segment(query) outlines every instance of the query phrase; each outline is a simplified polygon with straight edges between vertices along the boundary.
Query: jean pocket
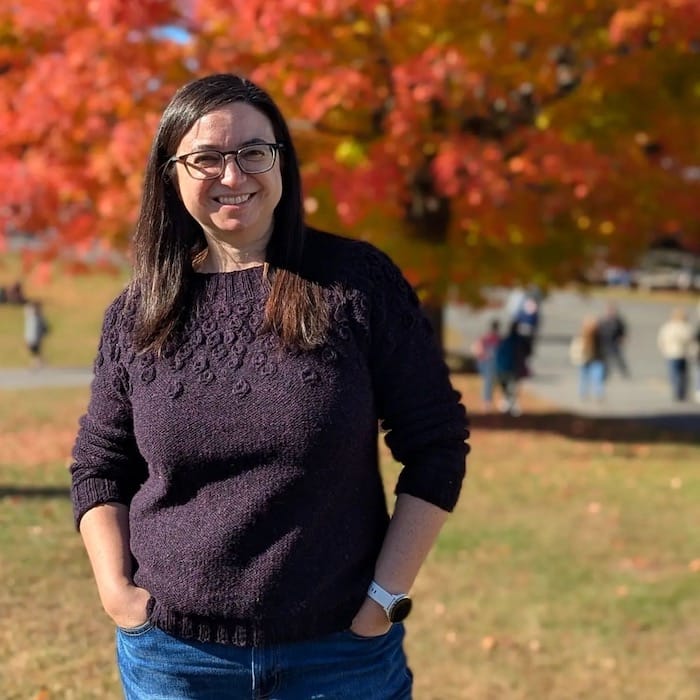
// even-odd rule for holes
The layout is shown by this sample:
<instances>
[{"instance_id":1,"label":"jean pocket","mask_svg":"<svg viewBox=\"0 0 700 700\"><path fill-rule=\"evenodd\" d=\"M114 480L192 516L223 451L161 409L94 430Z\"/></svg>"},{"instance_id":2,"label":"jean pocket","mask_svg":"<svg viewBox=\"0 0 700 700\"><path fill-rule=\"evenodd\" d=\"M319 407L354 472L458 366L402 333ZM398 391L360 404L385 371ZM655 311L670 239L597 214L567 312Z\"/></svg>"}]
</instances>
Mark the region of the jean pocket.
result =
<instances>
[{"instance_id":1,"label":"jean pocket","mask_svg":"<svg viewBox=\"0 0 700 700\"><path fill-rule=\"evenodd\" d=\"M152 630L154 626L150 620L146 620L146 621L136 626L132 627L123 627L117 626L118 631L122 634L129 636L139 636L143 635Z\"/></svg>"},{"instance_id":2,"label":"jean pocket","mask_svg":"<svg viewBox=\"0 0 700 700\"><path fill-rule=\"evenodd\" d=\"M359 634L355 632L350 629L345 630L345 634L351 639L366 643L370 643L373 641L377 641L382 640L388 637L391 633L393 629L393 624L385 633L378 635L368 636L364 636Z\"/></svg>"}]
</instances>

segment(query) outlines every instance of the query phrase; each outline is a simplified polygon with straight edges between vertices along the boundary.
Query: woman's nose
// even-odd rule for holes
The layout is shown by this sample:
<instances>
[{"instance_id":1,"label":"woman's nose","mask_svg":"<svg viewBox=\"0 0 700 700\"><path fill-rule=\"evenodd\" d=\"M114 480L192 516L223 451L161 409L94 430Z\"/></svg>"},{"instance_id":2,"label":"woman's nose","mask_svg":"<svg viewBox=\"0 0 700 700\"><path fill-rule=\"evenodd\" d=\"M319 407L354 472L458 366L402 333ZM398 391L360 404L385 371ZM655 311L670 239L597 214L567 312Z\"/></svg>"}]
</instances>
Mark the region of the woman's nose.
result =
<instances>
[{"instance_id":1,"label":"woman's nose","mask_svg":"<svg viewBox=\"0 0 700 700\"><path fill-rule=\"evenodd\" d=\"M240 168L236 159L233 154L229 154L225 157L224 164L224 168L220 179L224 183L228 184L231 183L235 183L246 178L246 173Z\"/></svg>"}]
</instances>

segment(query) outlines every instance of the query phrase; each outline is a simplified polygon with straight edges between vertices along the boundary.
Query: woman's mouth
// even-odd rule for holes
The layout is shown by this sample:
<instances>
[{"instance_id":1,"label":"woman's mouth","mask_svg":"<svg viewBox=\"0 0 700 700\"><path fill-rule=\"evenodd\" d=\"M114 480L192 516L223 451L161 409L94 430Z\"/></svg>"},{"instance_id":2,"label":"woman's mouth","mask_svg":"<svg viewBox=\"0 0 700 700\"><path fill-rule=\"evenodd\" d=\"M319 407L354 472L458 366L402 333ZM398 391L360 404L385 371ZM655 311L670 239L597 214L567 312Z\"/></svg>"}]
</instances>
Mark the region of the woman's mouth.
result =
<instances>
[{"instance_id":1,"label":"woman's mouth","mask_svg":"<svg viewBox=\"0 0 700 700\"><path fill-rule=\"evenodd\" d=\"M250 200L254 195L251 193L244 194L232 196L221 196L214 198L218 203L225 206L235 206L243 204Z\"/></svg>"}]
</instances>

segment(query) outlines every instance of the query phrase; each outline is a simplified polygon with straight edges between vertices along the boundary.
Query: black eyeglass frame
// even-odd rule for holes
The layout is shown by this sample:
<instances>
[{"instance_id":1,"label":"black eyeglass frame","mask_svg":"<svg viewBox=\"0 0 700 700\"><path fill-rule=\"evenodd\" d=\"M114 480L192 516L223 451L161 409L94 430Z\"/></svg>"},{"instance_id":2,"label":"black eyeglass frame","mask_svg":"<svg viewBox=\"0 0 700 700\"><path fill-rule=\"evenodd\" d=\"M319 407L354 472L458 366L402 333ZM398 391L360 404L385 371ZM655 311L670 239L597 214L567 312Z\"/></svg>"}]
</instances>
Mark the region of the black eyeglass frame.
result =
<instances>
[{"instance_id":1,"label":"black eyeglass frame","mask_svg":"<svg viewBox=\"0 0 700 700\"><path fill-rule=\"evenodd\" d=\"M233 156L237 166L243 173L252 175L268 172L273 168L277 161L278 152L284 148L284 144L277 142L254 142L230 151L220 151L216 149L204 149L172 157L168 159L167 164L179 163L183 164L188 175L194 179L201 180L211 180L220 178L224 173L226 166L226 156ZM217 175L208 175L204 177L192 175L191 168L197 172L202 173L192 164L187 162L187 158L194 155L202 154L205 153L215 153L221 156L221 168ZM271 164L263 170L252 170L248 169L242 165L239 159L240 154L250 149L260 148L258 147L268 147L272 149L273 155Z\"/></svg>"}]
</instances>

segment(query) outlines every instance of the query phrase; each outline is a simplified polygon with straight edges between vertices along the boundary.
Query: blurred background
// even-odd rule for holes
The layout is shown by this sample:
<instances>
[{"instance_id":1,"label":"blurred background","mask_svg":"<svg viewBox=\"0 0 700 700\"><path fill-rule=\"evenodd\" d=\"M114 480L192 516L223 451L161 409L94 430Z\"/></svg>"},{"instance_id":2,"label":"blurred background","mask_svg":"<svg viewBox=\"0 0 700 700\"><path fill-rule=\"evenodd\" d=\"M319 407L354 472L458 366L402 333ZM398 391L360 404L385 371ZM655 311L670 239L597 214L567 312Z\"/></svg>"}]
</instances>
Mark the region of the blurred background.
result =
<instances>
[{"instance_id":1,"label":"blurred background","mask_svg":"<svg viewBox=\"0 0 700 700\"><path fill-rule=\"evenodd\" d=\"M699 288L700 221L696 202L700 201L700 8L689 0L485 0L392 2L325 0L268 3L260 1L174 0L64 2L59 5L7 0L0 9L0 155L4 186L0 195L0 241L5 251L22 250L30 266L43 262L66 271L112 263L127 255L147 153L161 110L176 88L199 74L235 70L261 83L276 98L293 127L304 169L307 215L313 224L371 240L394 256L428 303L481 300L485 285L535 284L543 288L575 281L606 282L627 286Z\"/></svg>"},{"instance_id":2,"label":"blurred background","mask_svg":"<svg viewBox=\"0 0 700 700\"><path fill-rule=\"evenodd\" d=\"M290 122L301 159L308 221L315 226L371 241L391 255L416 289L442 341L457 383L473 416L475 449L465 498L421 585L427 601L409 647L418 665L416 698L700 698L700 544L697 515L700 414L700 362L697 345L688 345L689 388L685 401L674 401L657 333L677 307L696 336L700 329L700 5L696 0L335 0L62 0L2 0L0 15L0 520L0 569L7 584L0 596L0 614L9 622L0 638L0 695L4 698L117 698L109 648L109 626L102 618L79 543L70 531L66 463L84 402L104 309L129 278L130 244L148 151L161 111L179 85L204 74L231 71L247 75L271 93ZM494 319L505 330L529 298L538 308L517 417L483 402L477 342ZM625 323L628 373L612 372L604 402L582 401L568 348L585 316L603 317L613 302ZM42 356L27 351L26 330L44 324ZM433 581L446 594L433 600Z\"/></svg>"}]
</instances>

